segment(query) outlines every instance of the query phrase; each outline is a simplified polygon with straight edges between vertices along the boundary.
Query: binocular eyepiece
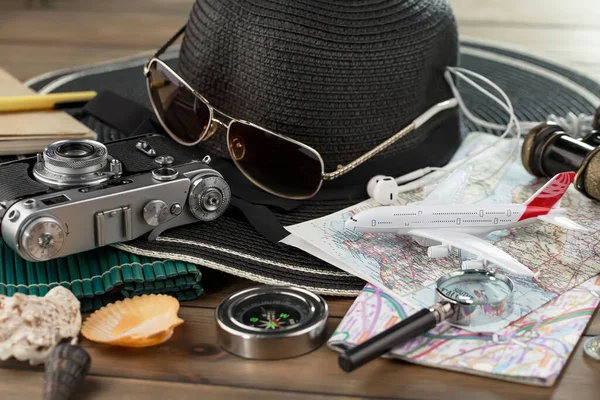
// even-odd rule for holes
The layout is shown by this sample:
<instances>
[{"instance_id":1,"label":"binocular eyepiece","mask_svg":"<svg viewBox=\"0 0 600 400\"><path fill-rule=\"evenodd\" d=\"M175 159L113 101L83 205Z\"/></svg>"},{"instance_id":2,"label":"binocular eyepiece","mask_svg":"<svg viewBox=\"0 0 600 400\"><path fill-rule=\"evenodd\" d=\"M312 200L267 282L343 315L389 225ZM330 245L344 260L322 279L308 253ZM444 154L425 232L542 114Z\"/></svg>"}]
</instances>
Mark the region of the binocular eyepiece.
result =
<instances>
[{"instance_id":1,"label":"binocular eyepiece","mask_svg":"<svg viewBox=\"0 0 600 400\"><path fill-rule=\"evenodd\" d=\"M586 196L600 200L600 106L594 116L591 130L588 135L581 139L577 139L570 136L563 127L553 122L547 122L539 125L532 129L525 138L521 153L522 161L527 171L533 175L543 177L551 177L561 172L570 171L576 172L576 177L574 183L575 188Z\"/></svg>"}]
</instances>

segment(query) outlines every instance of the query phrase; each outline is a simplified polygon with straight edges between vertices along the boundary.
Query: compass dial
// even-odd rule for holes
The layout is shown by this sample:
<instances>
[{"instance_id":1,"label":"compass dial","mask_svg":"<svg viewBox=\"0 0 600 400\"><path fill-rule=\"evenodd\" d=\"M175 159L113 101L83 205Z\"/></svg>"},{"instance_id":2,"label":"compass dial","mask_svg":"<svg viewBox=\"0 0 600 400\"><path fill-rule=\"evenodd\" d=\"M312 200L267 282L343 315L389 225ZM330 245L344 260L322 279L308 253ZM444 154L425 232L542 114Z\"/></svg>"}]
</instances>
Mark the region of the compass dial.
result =
<instances>
[{"instance_id":1,"label":"compass dial","mask_svg":"<svg viewBox=\"0 0 600 400\"><path fill-rule=\"evenodd\" d=\"M253 306L244 312L241 318L241 322L245 325L257 328L268 330L280 329L298 324L302 318L300 311L291 305L279 304L274 304L265 302L265 304Z\"/></svg>"},{"instance_id":2,"label":"compass dial","mask_svg":"<svg viewBox=\"0 0 600 400\"><path fill-rule=\"evenodd\" d=\"M278 359L292 357L312 351L326 340L327 333L326 326L328 307L323 298L304 289L290 286L265 285L246 289L231 295L222 301L216 309L218 339L221 346L231 353L253 359Z\"/></svg>"},{"instance_id":3,"label":"compass dial","mask_svg":"<svg viewBox=\"0 0 600 400\"><path fill-rule=\"evenodd\" d=\"M280 330L290 328L304 322L311 312L310 306L304 300L289 296L282 296L275 294L261 294L263 295L254 296L242 301L235 307L234 318L243 325L248 327L267 331Z\"/></svg>"},{"instance_id":4,"label":"compass dial","mask_svg":"<svg viewBox=\"0 0 600 400\"><path fill-rule=\"evenodd\" d=\"M33 220L24 230L21 236L21 246L25 253L34 261L43 261L54 258L58 255L65 243L65 234L61 223L51 217L42 217Z\"/></svg>"}]
</instances>

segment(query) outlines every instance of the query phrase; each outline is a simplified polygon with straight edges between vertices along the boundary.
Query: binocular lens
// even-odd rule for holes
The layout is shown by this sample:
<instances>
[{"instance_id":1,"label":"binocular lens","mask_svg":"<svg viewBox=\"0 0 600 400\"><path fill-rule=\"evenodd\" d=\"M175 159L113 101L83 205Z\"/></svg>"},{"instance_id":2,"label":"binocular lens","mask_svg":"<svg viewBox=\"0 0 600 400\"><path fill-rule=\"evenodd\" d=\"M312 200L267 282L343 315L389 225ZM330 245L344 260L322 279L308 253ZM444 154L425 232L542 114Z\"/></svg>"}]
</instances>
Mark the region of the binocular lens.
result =
<instances>
[{"instance_id":1,"label":"binocular lens","mask_svg":"<svg viewBox=\"0 0 600 400\"><path fill-rule=\"evenodd\" d=\"M577 139L570 136L558 124L548 122L540 125L532 129L526 137L524 141L521 154L523 163L528 172L536 176L551 177L561 172L572 171L578 173L574 182L575 188L587 196L600 200L600 149L599 132L595 129L582 139ZM596 118L600 117L600 113L596 113Z\"/></svg>"}]
</instances>

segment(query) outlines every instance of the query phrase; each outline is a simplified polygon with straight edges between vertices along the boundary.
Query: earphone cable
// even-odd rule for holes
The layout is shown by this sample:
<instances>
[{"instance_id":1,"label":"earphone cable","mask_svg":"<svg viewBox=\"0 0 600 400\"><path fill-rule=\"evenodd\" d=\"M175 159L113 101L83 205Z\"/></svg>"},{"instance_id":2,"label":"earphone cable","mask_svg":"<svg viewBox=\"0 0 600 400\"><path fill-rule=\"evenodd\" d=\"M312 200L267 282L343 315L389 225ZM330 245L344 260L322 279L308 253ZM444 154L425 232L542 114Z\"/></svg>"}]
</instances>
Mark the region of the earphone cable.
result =
<instances>
[{"instance_id":1,"label":"earphone cable","mask_svg":"<svg viewBox=\"0 0 600 400\"><path fill-rule=\"evenodd\" d=\"M521 130L518 119L517 119L511 102L507 95L503 90L490 80L481 75L469 70L462 68L452 67L448 67L445 75L452 92L458 103L461 110L467 118L476 124L489 129L504 129L504 132L491 144L483 148L476 154L470 157L450 163L444 167L428 167L417 170L396 179L396 183L412 182L406 183L398 188L398 193L404 192L420 188L431 181L448 173L475 159L490 149L499 144L501 140L511 133L515 133L515 145L507 158L498 169L502 167L511 160L520 143L521 134ZM474 115L468 108L464 102L452 78L451 74L455 75L493 101L509 114L509 121L507 125L501 125L485 121ZM465 75L469 75L480 80L498 92L504 101L501 100L493 94ZM496 169L491 176L492 176L498 171ZM483 180L488 178L477 179Z\"/></svg>"}]
</instances>

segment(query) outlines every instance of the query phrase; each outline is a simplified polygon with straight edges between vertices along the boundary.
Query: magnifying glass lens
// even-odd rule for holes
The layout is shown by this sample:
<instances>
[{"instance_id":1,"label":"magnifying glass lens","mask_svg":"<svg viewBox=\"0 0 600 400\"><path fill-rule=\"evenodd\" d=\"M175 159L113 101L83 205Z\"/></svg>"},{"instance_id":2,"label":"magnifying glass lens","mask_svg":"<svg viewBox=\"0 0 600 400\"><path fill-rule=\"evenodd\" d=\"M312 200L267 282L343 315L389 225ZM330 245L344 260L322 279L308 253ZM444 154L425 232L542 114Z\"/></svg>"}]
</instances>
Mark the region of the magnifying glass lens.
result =
<instances>
[{"instance_id":1,"label":"magnifying glass lens","mask_svg":"<svg viewBox=\"0 0 600 400\"><path fill-rule=\"evenodd\" d=\"M448 302L453 304L454 313L447 319L452 324L464 326L474 326L496 322L510 313L512 309L512 298L514 290L514 285L508 277L481 269L473 269L453 272L438 279L437 283L436 302L441 303Z\"/></svg>"},{"instance_id":2,"label":"magnifying glass lens","mask_svg":"<svg viewBox=\"0 0 600 400\"><path fill-rule=\"evenodd\" d=\"M503 280L497 279L494 275L480 274L466 274L463 275L451 277L439 284L438 289L447 297L460 303L477 305L486 304L491 304L501 302L508 298L512 293L512 288Z\"/></svg>"}]
</instances>

